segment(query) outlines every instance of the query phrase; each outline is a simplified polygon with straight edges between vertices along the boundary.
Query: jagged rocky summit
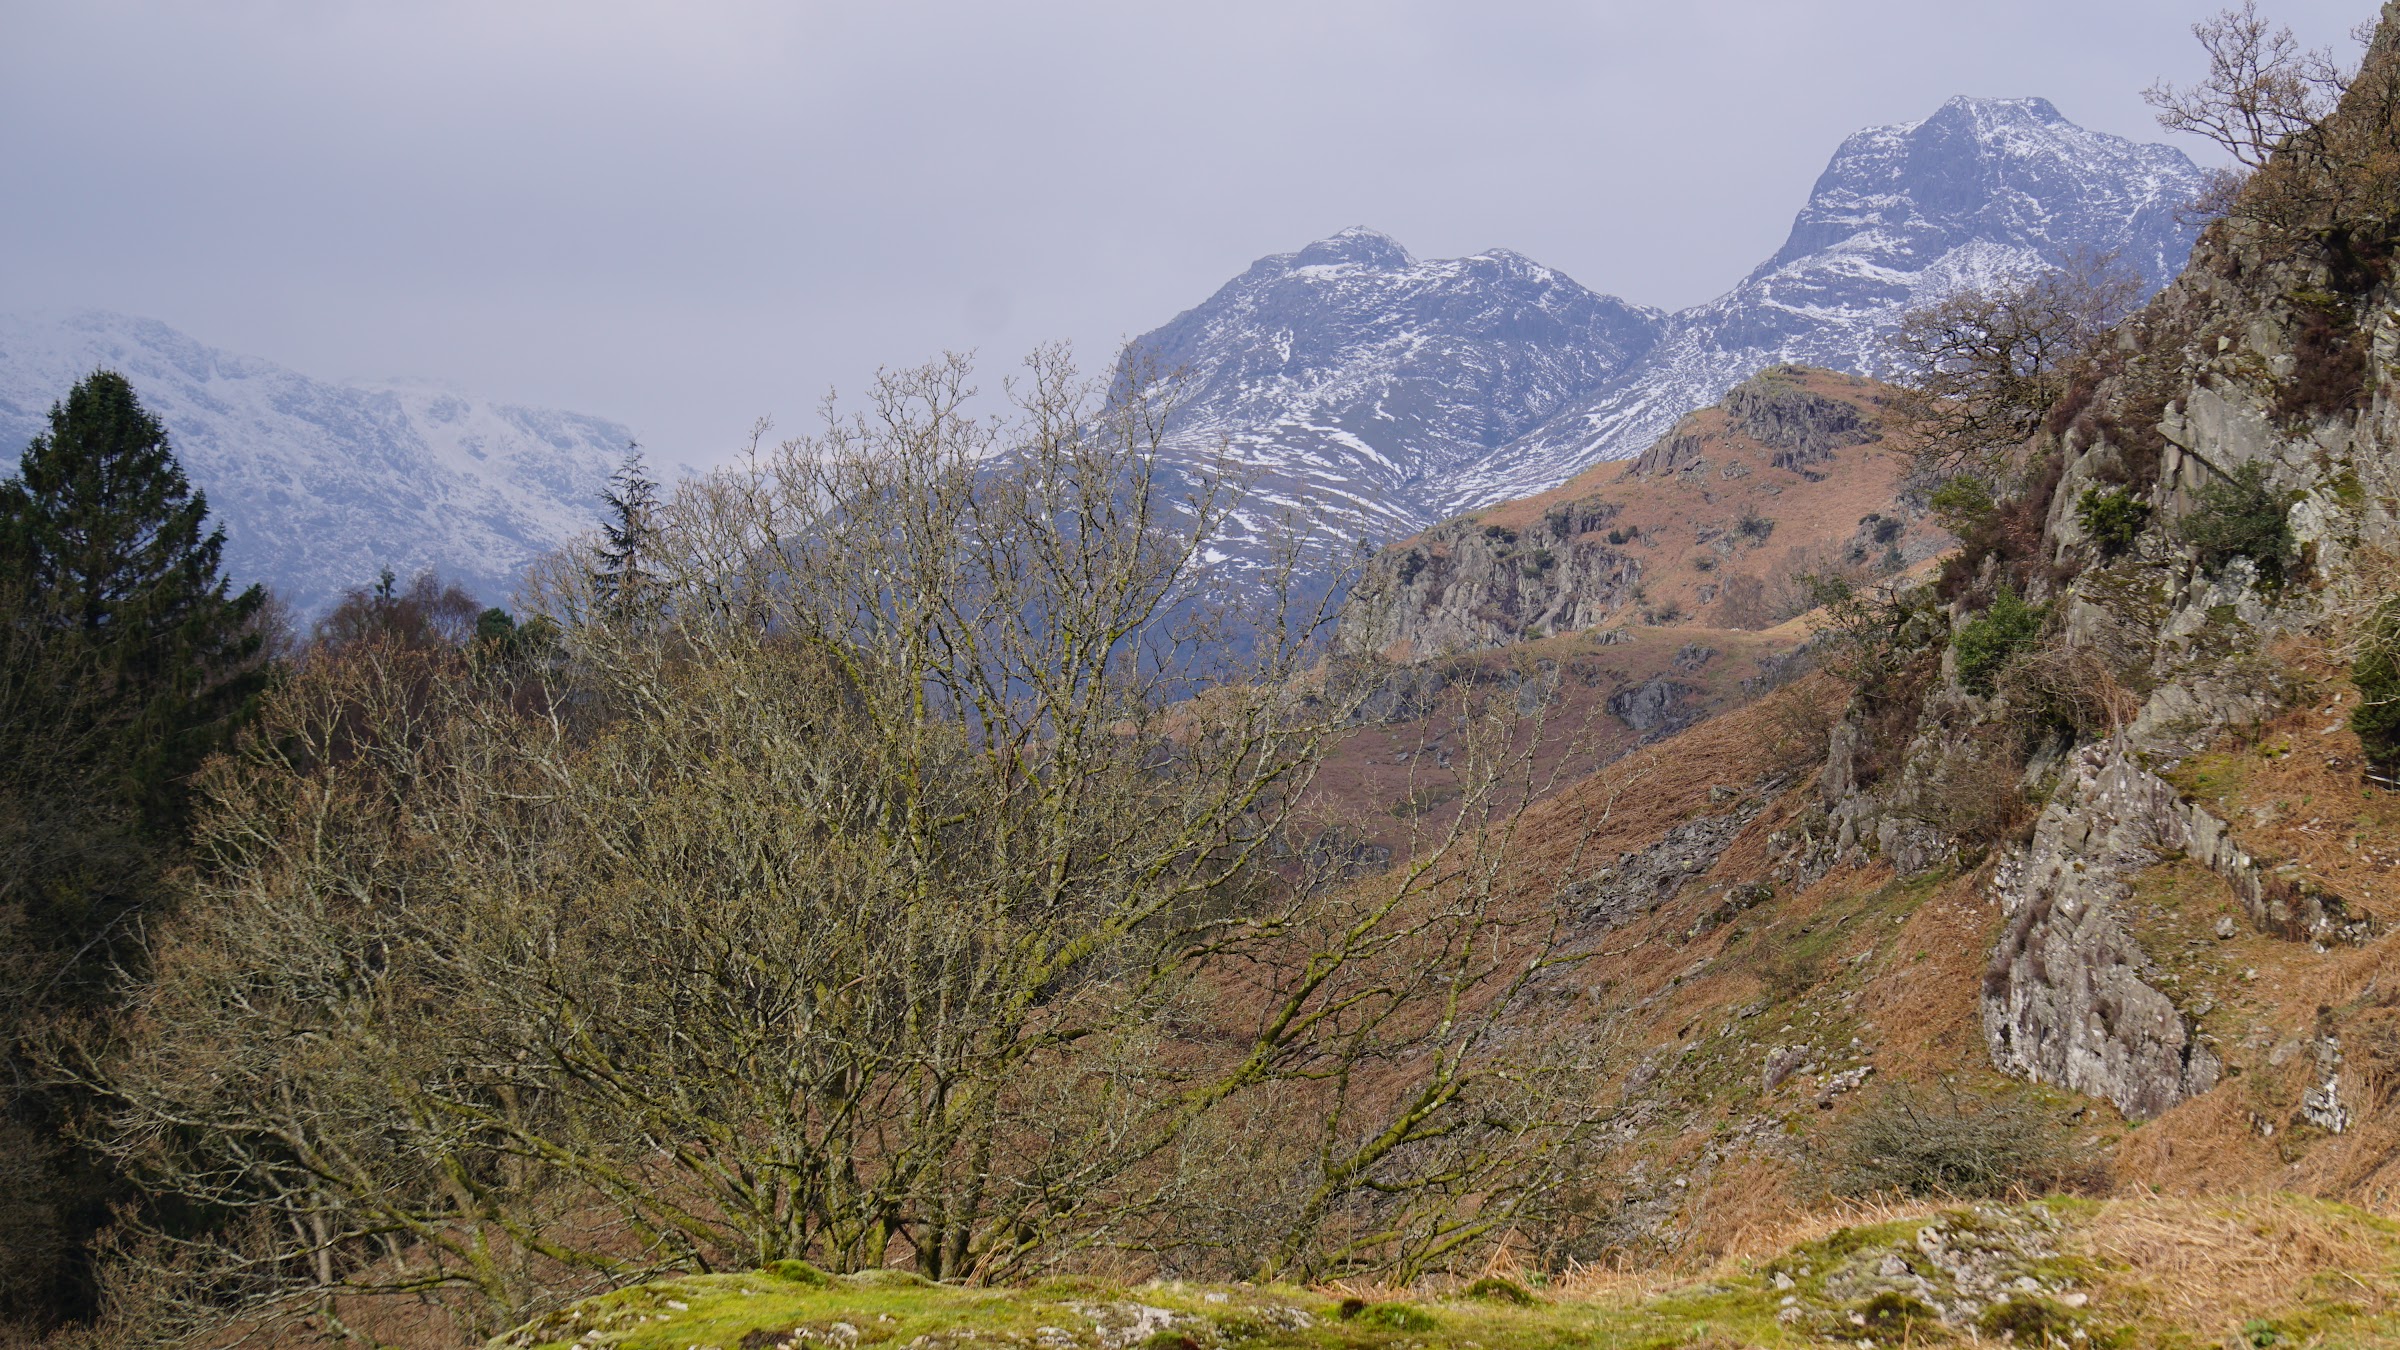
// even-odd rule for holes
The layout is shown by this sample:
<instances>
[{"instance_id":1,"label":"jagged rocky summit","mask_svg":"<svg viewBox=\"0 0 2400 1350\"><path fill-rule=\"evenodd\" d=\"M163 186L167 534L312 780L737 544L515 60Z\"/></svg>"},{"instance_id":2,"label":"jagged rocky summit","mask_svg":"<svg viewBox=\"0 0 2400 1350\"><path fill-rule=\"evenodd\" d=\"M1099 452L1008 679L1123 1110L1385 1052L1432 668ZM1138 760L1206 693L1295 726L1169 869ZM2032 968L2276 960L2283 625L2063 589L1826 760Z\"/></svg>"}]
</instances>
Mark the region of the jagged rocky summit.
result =
<instances>
[{"instance_id":1,"label":"jagged rocky summit","mask_svg":"<svg viewBox=\"0 0 2400 1350\"><path fill-rule=\"evenodd\" d=\"M1245 527L1262 532L1275 511L1307 511L1327 536L1390 542L1464 511L1554 488L1595 462L1637 455L1689 414L1768 366L1795 362L1873 376L1890 373L1879 352L1898 315L1959 285L2017 273L2077 252L2118 254L2157 287L2179 270L2192 242L2180 209L2199 192L2203 175L2180 151L2086 130L2044 100L1960 98L1920 122L1862 130L1836 151L1780 250L1721 298L1672 316L1624 303L1504 249L1455 260L1415 260L1394 240L1361 228L1258 262L1205 302L1135 342L1133 359L1184 372L1188 401L1173 431L1177 459L1195 469L1222 453L1255 483L1261 509Z\"/></svg>"},{"instance_id":2,"label":"jagged rocky summit","mask_svg":"<svg viewBox=\"0 0 2400 1350\"><path fill-rule=\"evenodd\" d=\"M1206 301L1136 341L1127 358L1182 381L1175 439L1181 463L1197 468L1221 452L1229 470L1247 478L1260 527L1273 512L1315 512L1352 537L1393 538L1420 528L1439 511L1446 483L1554 415L1574 399L1630 369L1652 347L1665 316L1598 293L1507 249L1447 260L1417 260L1387 235L1355 227L1293 253L1263 257Z\"/></svg>"},{"instance_id":3,"label":"jagged rocky summit","mask_svg":"<svg viewBox=\"0 0 2400 1350\"><path fill-rule=\"evenodd\" d=\"M63 316L0 318L0 473L11 472L29 440L46 429L48 408L94 368L117 369L166 427L177 454L227 533L227 567L238 584L266 581L303 616L329 608L345 589L371 583L385 566L404 578L432 566L488 602L506 603L529 562L597 522L598 492L633 438L625 427L597 417L478 400L439 388L402 385L358 386L318 381L267 361L217 350L154 320L87 311Z\"/></svg>"}]
</instances>

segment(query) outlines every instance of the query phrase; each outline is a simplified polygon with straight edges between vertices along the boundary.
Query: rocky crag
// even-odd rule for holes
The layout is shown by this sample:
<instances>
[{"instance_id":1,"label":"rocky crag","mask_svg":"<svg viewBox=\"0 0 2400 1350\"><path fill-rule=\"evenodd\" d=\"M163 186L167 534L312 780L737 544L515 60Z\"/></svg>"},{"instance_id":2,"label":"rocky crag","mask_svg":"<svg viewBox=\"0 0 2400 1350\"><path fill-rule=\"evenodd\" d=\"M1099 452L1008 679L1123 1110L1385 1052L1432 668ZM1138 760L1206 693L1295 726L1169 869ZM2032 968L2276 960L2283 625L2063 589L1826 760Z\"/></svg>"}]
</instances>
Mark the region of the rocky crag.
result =
<instances>
[{"instance_id":1,"label":"rocky crag","mask_svg":"<svg viewBox=\"0 0 2400 1350\"><path fill-rule=\"evenodd\" d=\"M1410 660L1498 646L1557 633L1667 624L1767 629L1811 607L1803 574L1890 575L1916 565L1948 546L1949 539L1900 488L1907 460L1882 442L1882 387L1856 377L1802 367L1773 367L1738 386L1716 407L1692 414L1632 463L1598 465L1557 490L1457 517L1382 553L1369 564L1344 613L1340 642L1350 651Z\"/></svg>"},{"instance_id":2,"label":"rocky crag","mask_svg":"<svg viewBox=\"0 0 2400 1350\"><path fill-rule=\"evenodd\" d=\"M1872 386L1852 376L1780 367L1681 423L1632 463L1593 469L1568 487L1443 523L1377 557L1355 595L1342 637L1353 652L1415 662L1452 650L1543 651L1568 627L1592 650L1726 619L1730 581L1850 563L1859 604L1759 634L1815 631L1802 655L1747 685L1748 705L1677 717L1671 664L1610 693L1608 711L1644 742L1528 817L1528 837L1570 839L1607 804L1605 842L1558 860L1560 904L1591 942L1577 994L1627 1009L1631 1036L1605 1232L1622 1247L1685 1251L1740 1223L1753 1194L1809 1192L1838 1169L1848 1129L1911 1091L1936 1093L1930 1121L2008 1103L2041 1117L2071 1155L2039 1184L2217 1194L2282 1189L2387 1204L2400 1178L2400 797L2366 776L2352 664L2369 612L2400 590L2400 257L2379 221L2279 221L2252 205L2209 227L2186 269L2084 367L1990 507L1945 507L1956 541L1914 507ZM2400 63L2389 18L2368 70ZM1775 520L1760 548L1737 527L1750 514ZM1847 482L1862 494L1834 505L1810 498ZM1777 551L1813 528L1806 554Z\"/></svg>"},{"instance_id":3,"label":"rocky crag","mask_svg":"<svg viewBox=\"0 0 2400 1350\"><path fill-rule=\"evenodd\" d=\"M2385 866L2353 867L2305 848L2307 832L2348 833L2348 854L2372 853L2381 795L2359 785L2357 748L2341 751L2344 655L2368 608L2389 594L2400 547L2400 409L2389 380L2400 367L2400 312L2387 265L2360 264L2350 227L2325 224L2297 243L2241 208L2205 235L2188 270L2140 314L2051 417L2023 504L2040 527L2028 546L1988 542L1954 563L1944 585L1952 631L1964 631L2004 588L2045 609L2045 634L2019 658L2029 678L1978 694L1962 686L1953 648L1912 722L1883 722L1855 708L1836 747L1856 755L1879 736L1895 767L1870 786L1833 772L1827 810L1842 823L1836 846L1879 855L1907 872L1956 861L1974 847L1930 790L1954 748L2011 725L2037 745L2018 778L2037 815L2028 841L2003 846L1987 892L2006 919L1980 996L1993 1062L2010 1073L2105 1098L2131 1118L2153 1117L2213 1091L2226 1070L2219 997L2173 971L2160 933L2143 931L2144 891L2174 877L2223 897L2216 938L2251 932L2309 953L2331 979L2350 951L2370 960L2396 897ZM2265 844L2288 800L2229 812L2245 795L2211 787L2232 751L2295 717L2313 721L2311 736L2328 778L2350 784L2297 839ZM2371 994L2362 1005L2326 1007L2310 1035L2323 1071L2293 1121L2339 1133L2368 1084L2339 1069L2342 1023L2380 1008ZM2140 527L2109 534L2091 508L2106 500ZM2250 544L2211 544L2244 511ZM2395 60L2389 23L2369 64ZM2085 707L2058 705L2062 675Z\"/></svg>"}]
</instances>

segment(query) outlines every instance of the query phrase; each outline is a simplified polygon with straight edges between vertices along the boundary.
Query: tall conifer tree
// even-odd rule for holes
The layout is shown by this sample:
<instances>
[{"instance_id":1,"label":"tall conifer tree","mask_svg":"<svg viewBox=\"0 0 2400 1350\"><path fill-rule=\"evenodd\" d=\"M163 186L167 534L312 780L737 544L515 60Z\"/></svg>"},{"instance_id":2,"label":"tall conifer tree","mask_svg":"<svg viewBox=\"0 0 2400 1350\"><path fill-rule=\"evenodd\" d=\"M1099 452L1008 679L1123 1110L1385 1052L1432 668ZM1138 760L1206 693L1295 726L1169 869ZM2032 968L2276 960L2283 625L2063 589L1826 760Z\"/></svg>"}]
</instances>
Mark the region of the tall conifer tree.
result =
<instances>
[{"instance_id":1,"label":"tall conifer tree","mask_svg":"<svg viewBox=\"0 0 2400 1350\"><path fill-rule=\"evenodd\" d=\"M266 599L257 587L232 595L220 570L224 533L208 527L206 499L187 482L163 431L121 375L102 370L77 384L22 455L17 475L0 482L0 1053L9 1068L0 1131L0 1307L34 1325L94 1310L88 1242L126 1192L120 1179L61 1137L71 1105L26 1070L29 1040L67 1015L103 1003L119 971L138 964L144 919L169 892L163 879L185 850L187 780L202 758L230 736L264 678L253 617Z\"/></svg>"},{"instance_id":2,"label":"tall conifer tree","mask_svg":"<svg viewBox=\"0 0 2400 1350\"><path fill-rule=\"evenodd\" d=\"M182 823L182 783L205 755L220 744L264 678L255 659L260 641L250 622L266 597L256 585L234 596L220 570L225 533L208 527L206 496L190 487L160 423L143 409L128 380L113 371L98 371L49 411L49 432L30 442L15 478L0 483L0 566L14 573L20 601L10 640L38 643L80 670L99 706L85 713L120 724L116 772L151 829L176 830Z\"/></svg>"},{"instance_id":3,"label":"tall conifer tree","mask_svg":"<svg viewBox=\"0 0 2400 1350\"><path fill-rule=\"evenodd\" d=\"M611 623L636 622L646 607L655 584L659 505L656 482L649 477L638 444L633 444L602 496L608 510L592 578L603 616Z\"/></svg>"}]
</instances>

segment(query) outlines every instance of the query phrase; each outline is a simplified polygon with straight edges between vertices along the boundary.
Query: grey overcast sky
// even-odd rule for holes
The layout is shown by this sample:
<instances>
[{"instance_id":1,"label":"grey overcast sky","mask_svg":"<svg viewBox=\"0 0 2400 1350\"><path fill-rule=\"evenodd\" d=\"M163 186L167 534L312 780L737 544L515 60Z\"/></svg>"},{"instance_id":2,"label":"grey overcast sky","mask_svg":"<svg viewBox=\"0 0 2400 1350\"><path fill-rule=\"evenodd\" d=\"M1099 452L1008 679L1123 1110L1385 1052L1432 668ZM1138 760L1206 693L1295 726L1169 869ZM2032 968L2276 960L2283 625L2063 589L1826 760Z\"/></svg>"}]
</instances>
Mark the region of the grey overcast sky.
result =
<instances>
[{"instance_id":1,"label":"grey overcast sky","mask_svg":"<svg viewBox=\"0 0 2400 1350\"><path fill-rule=\"evenodd\" d=\"M163 319L202 340L334 379L429 378L487 396L619 417L667 460L716 460L764 413L797 430L828 386L855 389L875 368L972 346L993 369L1042 339L1071 338L1089 363L1197 301L1253 259L1358 223L1388 231L1422 257L1510 246L1603 291L1671 309L1713 297L1774 249L1832 148L1858 127L1921 118L1951 94L2044 95L2086 127L2162 140L2138 94L2154 77L2190 78L2200 61L2187 27L2223 0L1479 0L1208 0L1072 3L743 0L214 0L207 4L0 0L0 310L111 309ZM2374 0L2264 0L2311 45L2342 45Z\"/></svg>"}]
</instances>

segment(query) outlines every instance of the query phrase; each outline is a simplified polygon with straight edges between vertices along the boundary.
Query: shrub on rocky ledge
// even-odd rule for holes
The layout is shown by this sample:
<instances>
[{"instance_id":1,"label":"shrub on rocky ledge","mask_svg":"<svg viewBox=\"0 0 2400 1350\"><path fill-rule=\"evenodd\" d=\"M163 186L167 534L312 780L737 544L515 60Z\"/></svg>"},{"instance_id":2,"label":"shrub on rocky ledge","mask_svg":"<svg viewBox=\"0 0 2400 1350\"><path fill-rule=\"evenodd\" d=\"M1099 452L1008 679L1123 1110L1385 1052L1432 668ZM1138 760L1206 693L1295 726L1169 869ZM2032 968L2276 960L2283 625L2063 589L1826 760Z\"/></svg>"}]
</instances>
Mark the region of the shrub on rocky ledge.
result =
<instances>
[{"instance_id":1,"label":"shrub on rocky ledge","mask_svg":"<svg viewBox=\"0 0 2400 1350\"><path fill-rule=\"evenodd\" d=\"M2262 582L2280 587L2298 553L2284 504L2266 483L2262 466L2253 461L2200 488L2198 509L2178 523L2178 536L2199 549L2201 566L2213 577L2238 557L2251 559Z\"/></svg>"},{"instance_id":2,"label":"shrub on rocky ledge","mask_svg":"<svg viewBox=\"0 0 2400 1350\"><path fill-rule=\"evenodd\" d=\"M2018 651L2032 643L2039 634L2044 616L2044 607L2025 604L2010 588L2003 587L1985 613L1959 627L1955 640L1958 679L1962 687L1987 697L1993 693L1995 677Z\"/></svg>"},{"instance_id":3,"label":"shrub on rocky ledge","mask_svg":"<svg viewBox=\"0 0 2400 1350\"><path fill-rule=\"evenodd\" d=\"M2130 551L2152 513L2150 505L2122 488L2104 490L2092 487L2082 493L2076 504L2078 524L2104 558L2116 558Z\"/></svg>"}]
</instances>

